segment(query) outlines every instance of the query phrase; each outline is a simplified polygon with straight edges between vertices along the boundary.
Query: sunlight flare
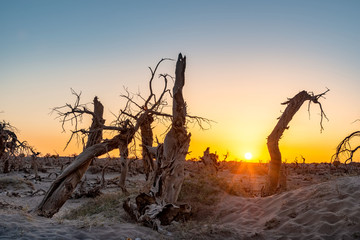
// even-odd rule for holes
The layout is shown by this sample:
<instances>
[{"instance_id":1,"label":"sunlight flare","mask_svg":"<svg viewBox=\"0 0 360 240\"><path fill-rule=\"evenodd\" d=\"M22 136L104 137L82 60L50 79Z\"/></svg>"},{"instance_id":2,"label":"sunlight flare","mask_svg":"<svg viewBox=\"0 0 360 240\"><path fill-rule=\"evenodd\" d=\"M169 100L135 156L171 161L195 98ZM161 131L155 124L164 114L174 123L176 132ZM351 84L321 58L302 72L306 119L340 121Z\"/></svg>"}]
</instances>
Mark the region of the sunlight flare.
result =
<instances>
[{"instance_id":1,"label":"sunlight flare","mask_svg":"<svg viewBox=\"0 0 360 240\"><path fill-rule=\"evenodd\" d=\"M248 152L246 154L245 152L245 156L244 154L246 160L251 160L253 156L252 153Z\"/></svg>"}]
</instances>

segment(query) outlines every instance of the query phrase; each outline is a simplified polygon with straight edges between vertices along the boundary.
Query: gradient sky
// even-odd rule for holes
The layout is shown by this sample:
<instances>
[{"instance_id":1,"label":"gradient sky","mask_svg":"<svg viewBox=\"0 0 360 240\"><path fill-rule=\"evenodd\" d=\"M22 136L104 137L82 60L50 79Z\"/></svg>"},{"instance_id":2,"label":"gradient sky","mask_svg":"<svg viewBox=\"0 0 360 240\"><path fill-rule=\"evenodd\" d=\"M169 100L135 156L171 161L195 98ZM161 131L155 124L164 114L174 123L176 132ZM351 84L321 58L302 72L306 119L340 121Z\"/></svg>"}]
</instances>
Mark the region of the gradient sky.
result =
<instances>
[{"instance_id":1,"label":"gradient sky","mask_svg":"<svg viewBox=\"0 0 360 240\"><path fill-rule=\"evenodd\" d=\"M51 108L73 102L70 88L82 93L82 102L90 102L96 94L105 107L105 118L110 122L111 112L117 112L122 105L120 94L124 93L123 86L134 92L139 91L146 94L149 75L148 66L154 66L163 57L176 58L179 51L187 56L186 82L184 93L189 113L217 121L210 130L202 131L197 127L189 128L192 135L189 158L200 156L208 146L222 157L229 150L230 159L243 159L246 152L252 152L256 161L269 159L266 147L266 140L285 107L279 104L302 90L318 93L331 89L322 103L329 120L324 122L324 131L320 134L320 119L318 106L312 105L310 119L305 104L297 113L280 142L280 148L284 159L291 162L302 154L308 162L329 161L339 141L350 132L359 129L359 122L353 123L360 115L360 27L360 1L200 1L100 1L84 0L62 1L36 0L32 1L0 0L0 117L18 128L19 138L25 139L39 151L45 153L71 154L79 151L74 143L66 152L62 151L71 132L62 133L61 125L50 112ZM165 62L159 72L174 75L175 62Z\"/></svg>"}]
</instances>

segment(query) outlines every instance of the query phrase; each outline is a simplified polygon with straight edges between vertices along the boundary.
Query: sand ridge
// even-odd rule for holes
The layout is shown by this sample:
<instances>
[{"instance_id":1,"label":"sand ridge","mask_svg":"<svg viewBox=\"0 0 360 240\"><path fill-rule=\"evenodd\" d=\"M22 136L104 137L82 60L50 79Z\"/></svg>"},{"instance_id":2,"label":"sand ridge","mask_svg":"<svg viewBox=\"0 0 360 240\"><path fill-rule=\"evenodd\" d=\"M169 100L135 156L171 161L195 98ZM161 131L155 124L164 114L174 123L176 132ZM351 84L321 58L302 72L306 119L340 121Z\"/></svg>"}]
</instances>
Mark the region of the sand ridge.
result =
<instances>
[{"instance_id":1,"label":"sand ridge","mask_svg":"<svg viewBox=\"0 0 360 240\"><path fill-rule=\"evenodd\" d=\"M235 230L239 235L264 239L349 239L360 238L360 176L338 178L334 180L305 187L264 198L243 198L230 196L219 204L217 215L217 224L227 228Z\"/></svg>"}]
</instances>

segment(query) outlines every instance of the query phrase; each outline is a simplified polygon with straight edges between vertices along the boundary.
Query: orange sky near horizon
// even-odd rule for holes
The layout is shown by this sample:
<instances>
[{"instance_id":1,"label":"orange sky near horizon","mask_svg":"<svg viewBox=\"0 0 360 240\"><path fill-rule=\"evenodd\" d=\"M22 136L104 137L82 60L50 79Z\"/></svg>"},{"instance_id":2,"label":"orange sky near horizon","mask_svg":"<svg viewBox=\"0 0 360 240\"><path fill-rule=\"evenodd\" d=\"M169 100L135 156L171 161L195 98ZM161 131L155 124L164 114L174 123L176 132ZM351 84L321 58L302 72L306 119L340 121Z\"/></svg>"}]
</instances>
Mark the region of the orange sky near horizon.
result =
<instances>
[{"instance_id":1,"label":"orange sky near horizon","mask_svg":"<svg viewBox=\"0 0 360 240\"><path fill-rule=\"evenodd\" d=\"M261 0L249 1L186 1L180 5L170 1L141 2L143 7L131 2L115 1L102 2L98 1L65 1L57 2L20 0L0 2L0 29L2 33L0 40L0 81L1 85L0 104L0 119L9 122L18 129L18 136L42 153L69 155L80 152L82 147L73 142L65 152L64 147L70 136L71 125L66 126L67 131L63 133L55 114L50 115L51 109L74 101L70 88L82 93L82 103L91 103L94 96L98 96L105 108L105 118L108 124L114 119L112 113L117 113L124 103L120 97L126 87L132 92L141 92L144 96L148 92L149 66L153 68L161 58L176 58L180 51L187 57L186 80L184 94L189 114L204 117L214 121L210 129L204 131L190 124L188 131L192 134L188 158L198 158L208 146L211 152L218 152L220 160L229 151L229 160L245 160L244 153L251 152L253 156L252 161L269 161L269 156L266 145L266 139L277 123L277 119L285 108L281 103L303 90L319 93L331 89L321 101L329 120L323 122L324 131L320 133L320 118L318 106L312 103L309 116L306 102L290 123L279 144L284 161L291 162L304 156L307 162L329 162L338 143L348 134L359 129L360 122L353 122L360 117L360 100L358 96L360 89L360 31L358 27L360 3L356 1L339 2L335 1L290 2L278 0L270 2ZM175 62L166 60L160 67L158 73L167 73L174 76ZM154 132L162 140L164 127L155 127ZM156 80L156 89L162 88L162 80ZM83 126L89 127L90 119L84 119Z\"/></svg>"}]
</instances>

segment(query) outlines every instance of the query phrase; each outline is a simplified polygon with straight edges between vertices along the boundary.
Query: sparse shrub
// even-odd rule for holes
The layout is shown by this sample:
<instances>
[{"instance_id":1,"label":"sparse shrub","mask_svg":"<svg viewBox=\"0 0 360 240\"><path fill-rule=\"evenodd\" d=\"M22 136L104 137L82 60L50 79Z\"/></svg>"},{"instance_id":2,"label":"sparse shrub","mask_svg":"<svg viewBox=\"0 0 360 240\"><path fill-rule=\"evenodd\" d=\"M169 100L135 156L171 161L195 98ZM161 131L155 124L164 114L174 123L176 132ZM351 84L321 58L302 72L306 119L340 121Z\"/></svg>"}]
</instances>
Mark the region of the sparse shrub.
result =
<instances>
[{"instance_id":1,"label":"sparse shrub","mask_svg":"<svg viewBox=\"0 0 360 240\"><path fill-rule=\"evenodd\" d=\"M11 189L11 188L15 190L25 189L25 188L29 187L32 189L34 189L34 185L29 181L16 177L4 177L0 178L0 190Z\"/></svg>"},{"instance_id":2,"label":"sparse shrub","mask_svg":"<svg viewBox=\"0 0 360 240\"><path fill-rule=\"evenodd\" d=\"M101 172L102 168L100 166L96 165L92 166L90 166L88 170L88 172L90 172L92 174L96 174Z\"/></svg>"},{"instance_id":3,"label":"sparse shrub","mask_svg":"<svg viewBox=\"0 0 360 240\"><path fill-rule=\"evenodd\" d=\"M201 218L205 218L206 216L210 216L212 211L217 204L221 199L224 194L228 194L238 196L247 196L250 194L247 194L240 183L230 183L224 178L211 174L207 174L207 172L203 172L199 174L192 174L186 177L182 186L178 201L190 204L192 208L192 210L194 217L201 216Z\"/></svg>"},{"instance_id":4,"label":"sparse shrub","mask_svg":"<svg viewBox=\"0 0 360 240\"><path fill-rule=\"evenodd\" d=\"M122 203L125 196L121 193L113 193L109 194L105 194L90 200L86 203L76 209L72 210L63 217L70 220L77 219L81 217L91 216L97 214L102 214L108 218L117 217L119 214L119 209L122 208Z\"/></svg>"},{"instance_id":5,"label":"sparse shrub","mask_svg":"<svg viewBox=\"0 0 360 240\"><path fill-rule=\"evenodd\" d=\"M333 160L333 164L337 169L339 167L341 163L340 162L339 160L335 160L334 162Z\"/></svg>"},{"instance_id":6,"label":"sparse shrub","mask_svg":"<svg viewBox=\"0 0 360 240\"><path fill-rule=\"evenodd\" d=\"M218 202L218 195L220 191L218 184L214 184L214 179L209 176L205 176L204 174L200 174L185 178L184 183L183 183L179 197L179 202L196 202L200 204L207 205L211 205Z\"/></svg>"}]
</instances>

